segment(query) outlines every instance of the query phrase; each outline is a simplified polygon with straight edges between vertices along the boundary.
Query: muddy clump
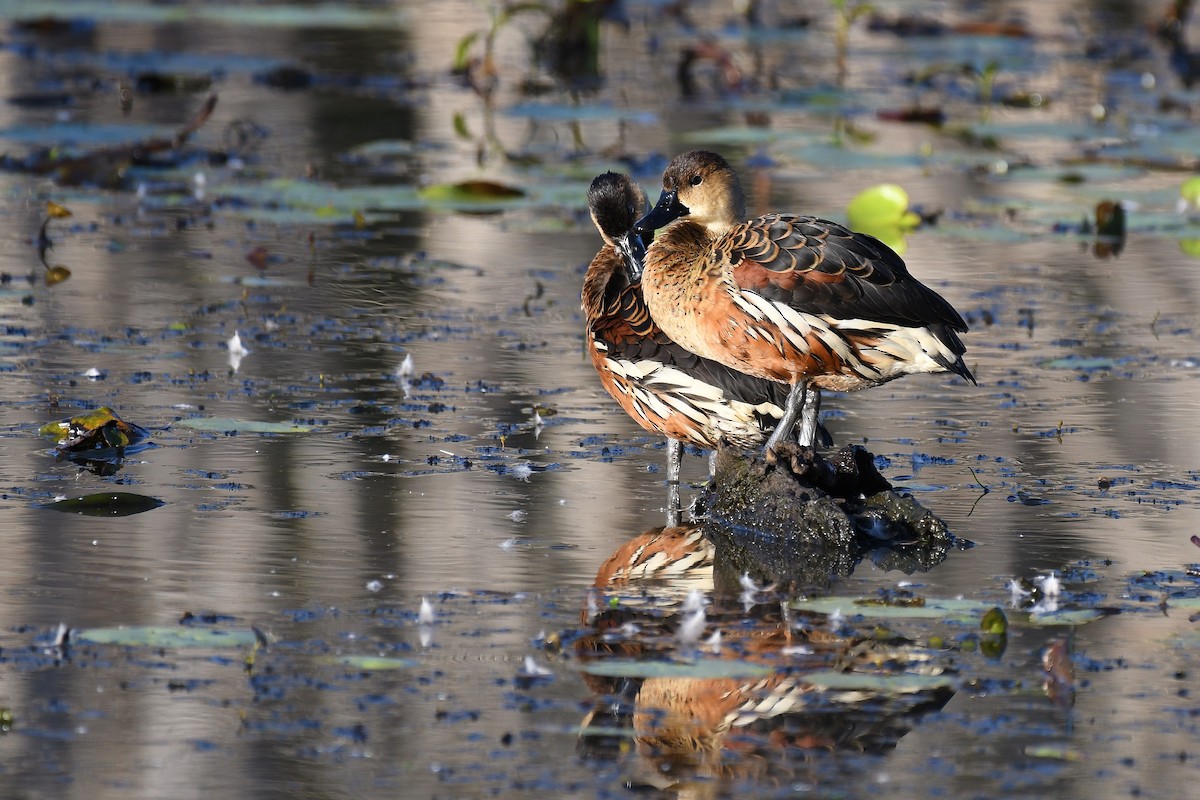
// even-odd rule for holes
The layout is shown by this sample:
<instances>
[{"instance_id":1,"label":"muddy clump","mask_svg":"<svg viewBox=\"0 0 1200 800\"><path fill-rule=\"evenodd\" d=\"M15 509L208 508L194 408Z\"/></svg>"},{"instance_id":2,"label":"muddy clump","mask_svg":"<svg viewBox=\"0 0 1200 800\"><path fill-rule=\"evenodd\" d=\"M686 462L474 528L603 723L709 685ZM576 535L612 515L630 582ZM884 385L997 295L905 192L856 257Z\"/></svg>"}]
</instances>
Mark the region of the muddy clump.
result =
<instances>
[{"instance_id":1,"label":"muddy clump","mask_svg":"<svg viewBox=\"0 0 1200 800\"><path fill-rule=\"evenodd\" d=\"M697 501L694 511L718 549L719 582L736 581L747 573L755 579L800 588L822 587L850 574L859 561L868 556L881 568L911 572L925 571L944 560L950 550L971 545L953 536L943 521L907 494L896 492L874 466L874 456L862 446L847 446L827 458L807 447L785 443L763 458L732 448L719 449L713 478Z\"/></svg>"}]
</instances>

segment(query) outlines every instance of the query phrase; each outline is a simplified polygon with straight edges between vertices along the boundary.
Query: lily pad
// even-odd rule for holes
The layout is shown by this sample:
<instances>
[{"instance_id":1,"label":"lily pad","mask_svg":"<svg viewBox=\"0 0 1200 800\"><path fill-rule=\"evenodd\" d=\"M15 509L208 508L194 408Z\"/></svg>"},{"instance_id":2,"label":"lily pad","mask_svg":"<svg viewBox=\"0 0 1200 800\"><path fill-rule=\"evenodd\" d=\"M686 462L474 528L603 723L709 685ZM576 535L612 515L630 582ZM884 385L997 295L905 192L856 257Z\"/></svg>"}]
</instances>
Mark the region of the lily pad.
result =
<instances>
[{"instance_id":1,"label":"lily pad","mask_svg":"<svg viewBox=\"0 0 1200 800\"><path fill-rule=\"evenodd\" d=\"M652 111L640 111L608 104L593 104L577 105L538 103L523 103L511 107L505 110L506 115L544 121L625 121L648 125L656 124L658 116Z\"/></svg>"},{"instance_id":2,"label":"lily pad","mask_svg":"<svg viewBox=\"0 0 1200 800\"><path fill-rule=\"evenodd\" d=\"M965 599L924 598L921 603L905 604L882 604L871 598L841 597L824 597L792 602L793 609L829 614L840 613L846 616L859 615L872 618L900 618L921 619L981 617L994 607L994 603Z\"/></svg>"},{"instance_id":3,"label":"lily pad","mask_svg":"<svg viewBox=\"0 0 1200 800\"><path fill-rule=\"evenodd\" d=\"M417 666L419 662L414 659L368 655L346 655L330 657L324 660L335 665L347 666L366 671L379 671L405 669Z\"/></svg>"},{"instance_id":4,"label":"lily pad","mask_svg":"<svg viewBox=\"0 0 1200 800\"><path fill-rule=\"evenodd\" d=\"M910 673L902 673L887 675L828 671L808 674L803 679L805 683L824 690L850 691L897 694L904 694L955 687L955 680L949 675L926 675Z\"/></svg>"},{"instance_id":5,"label":"lily pad","mask_svg":"<svg viewBox=\"0 0 1200 800\"><path fill-rule=\"evenodd\" d=\"M1050 359L1041 362L1039 366L1049 369L1073 369L1087 371L1110 370L1117 366L1117 360L1111 357L1099 356L1087 357L1072 354L1058 358Z\"/></svg>"},{"instance_id":6,"label":"lily pad","mask_svg":"<svg viewBox=\"0 0 1200 800\"><path fill-rule=\"evenodd\" d=\"M234 629L230 630L201 627L171 626L134 626L130 627L99 628L75 632L74 640L98 644L106 644L126 646L140 646L160 648L216 648L253 646L258 638L254 631L247 629Z\"/></svg>"},{"instance_id":7,"label":"lily pad","mask_svg":"<svg viewBox=\"0 0 1200 800\"><path fill-rule=\"evenodd\" d=\"M494 181L483 179L474 179L451 184L435 184L422 188L419 192L420 198L435 203L492 203L522 198L526 194L524 190Z\"/></svg>"},{"instance_id":8,"label":"lily pad","mask_svg":"<svg viewBox=\"0 0 1200 800\"><path fill-rule=\"evenodd\" d=\"M1030 613L1025 621L1032 626L1044 627L1063 625L1083 625L1108 616L1113 612L1108 610L1092 608L1076 608L1072 609L1064 609L1043 613Z\"/></svg>"},{"instance_id":9,"label":"lily pad","mask_svg":"<svg viewBox=\"0 0 1200 800\"><path fill-rule=\"evenodd\" d=\"M69 498L58 499L41 505L42 508L86 516L105 517L128 516L152 510L165 505L165 501L149 496L125 492L104 492Z\"/></svg>"},{"instance_id":10,"label":"lily pad","mask_svg":"<svg viewBox=\"0 0 1200 800\"><path fill-rule=\"evenodd\" d=\"M582 666L582 672L599 677L660 678L695 678L699 679L732 678L742 679L761 678L772 674L776 671L769 666L741 661L710 658L692 662L646 661L619 659L596 661Z\"/></svg>"},{"instance_id":11,"label":"lily pad","mask_svg":"<svg viewBox=\"0 0 1200 800\"><path fill-rule=\"evenodd\" d=\"M227 433L253 433L276 434L305 433L312 431L312 427L289 422L273 422L214 417L196 417L180 420L176 424L180 426L204 432Z\"/></svg>"},{"instance_id":12,"label":"lily pad","mask_svg":"<svg viewBox=\"0 0 1200 800\"><path fill-rule=\"evenodd\" d=\"M270 28L339 28L373 30L396 28L405 18L394 10L375 10L348 5L331 3L311 5L288 4L268 5L198 4L184 5L147 2L120 3L85 1L58 2L47 0L34 6L18 2L0 2L0 18L25 20L38 18L85 19L96 22L145 24L213 22L241 27L252 26Z\"/></svg>"}]
</instances>

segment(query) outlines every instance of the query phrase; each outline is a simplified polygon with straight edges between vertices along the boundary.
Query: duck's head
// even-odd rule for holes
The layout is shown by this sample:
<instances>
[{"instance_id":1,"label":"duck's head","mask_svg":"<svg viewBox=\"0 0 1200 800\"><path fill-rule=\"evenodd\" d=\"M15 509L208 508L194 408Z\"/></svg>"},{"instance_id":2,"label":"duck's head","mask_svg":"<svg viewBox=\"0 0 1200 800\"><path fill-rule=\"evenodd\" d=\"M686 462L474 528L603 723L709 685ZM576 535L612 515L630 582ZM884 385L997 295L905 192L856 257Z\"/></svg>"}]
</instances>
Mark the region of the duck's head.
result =
<instances>
[{"instance_id":1,"label":"duck's head","mask_svg":"<svg viewBox=\"0 0 1200 800\"><path fill-rule=\"evenodd\" d=\"M675 157L664 172L662 193L654 209L635 224L635 231L644 236L681 217L704 227L715 238L745 219L745 199L739 180L729 163L720 155L712 151L694 150Z\"/></svg>"},{"instance_id":2,"label":"duck's head","mask_svg":"<svg viewBox=\"0 0 1200 800\"><path fill-rule=\"evenodd\" d=\"M641 239L634 229L635 224L647 206L647 198L640 186L627 175L607 171L593 180L587 193L590 214L605 243L614 247L622 256L631 283L640 279L643 258L645 250Z\"/></svg>"}]
</instances>

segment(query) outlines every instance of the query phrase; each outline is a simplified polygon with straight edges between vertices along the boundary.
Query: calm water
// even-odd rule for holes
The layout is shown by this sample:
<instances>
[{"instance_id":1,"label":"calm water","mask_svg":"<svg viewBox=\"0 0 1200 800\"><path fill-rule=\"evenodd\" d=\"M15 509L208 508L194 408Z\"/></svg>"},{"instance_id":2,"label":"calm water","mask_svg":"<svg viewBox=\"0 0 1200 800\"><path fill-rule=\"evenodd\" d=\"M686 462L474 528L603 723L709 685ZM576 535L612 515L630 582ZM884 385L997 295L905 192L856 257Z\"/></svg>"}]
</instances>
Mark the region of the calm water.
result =
<instances>
[{"instance_id":1,"label":"calm water","mask_svg":"<svg viewBox=\"0 0 1200 800\"><path fill-rule=\"evenodd\" d=\"M978 546L915 578L864 565L836 591L856 596L914 580L928 597L973 597L1006 606L1010 578L1065 572L1064 605L1120 609L1090 626L1020 627L999 659L965 652L953 662L962 680L943 710L907 721L894 751L771 748L754 774L701 767L679 796L868 795L967 797L1179 797L1200 775L1195 701L1196 627L1185 610L1159 611L1163 591L1195 595L1194 581L1137 578L1200 560L1188 536L1200 529L1197 393L1200 284L1173 211L1179 173L1080 167L1083 183L1060 180L1081 138L1140 136L1135 145L1170 154L1188 146L1186 122L1154 118L1155 96L1138 88L1152 74L1161 93L1191 100L1144 29L1153 12L1138 4L1000 3L997 14L1022 16L1035 38L901 38L856 27L847 95L832 92L831 22L771 38L726 27L724 4L700 3L691 21L777 85L730 98L706 90L684 103L673 78L676 53L699 36L645 4L630 4L631 28L601 27L604 86L592 94L520 96L536 15L503 30L497 40L501 82L493 114L447 70L459 39L488 21L480 5L457 3L364 6L365 22L270 24L211 14L183 23L133 10L53 34L13 30L0 56L5 96L67 94L72 102L0 105L0 137L10 155L47 143L86 149L136 136L168 135L199 106L204 91L136 95L129 116L118 109L115 83L145 70L215 76L218 109L192 142L198 151L228 152L234 121L261 128L262 140L223 159L135 173L123 191L57 187L44 176L0 173L0 271L14 277L0 289L0 522L4 552L0 598L0 704L16 721L0 738L0 796L626 797L628 784L667 784L630 740L596 754L579 744L578 727L594 701L576 660L541 648L545 635L576 632L598 567L620 544L663 521L662 446L621 417L582 355L579 283L598 242L581 204L591 176L635 157L642 185L653 189L665 155L700 144L775 162L757 175L742 169L756 209L797 209L837 217L855 192L884 178L902 183L924 207L946 209L941 224L908 237L905 260L971 321L967 357L980 386L925 376L826 401L827 425L838 442L863 442L889 465L883 471ZM946 131L876 121L872 108L939 102L963 126L980 118L973 88L953 79L916 91L900 79L918 64L990 58L1003 64L999 86L1035 89L1054 99L1043 111L996 108L988 126L1012 138L1000 152L974 148ZM265 632L274 644L246 671L244 650L78 647L64 660L47 645L60 621L73 628L173 624L188 611ZM152 431L154 444L106 478L55 459L38 426L103 404ZM526 188L530 199L487 215L424 207L414 187L480 177ZM1137 201L1121 256L1104 260L1054 223L1075 223L1105 197ZM113 490L156 496L167 504L140 516L95 519L41 509L53 497ZM1055 706L1042 692L1041 650L1068 637L1079 679L1074 707ZM308 424L308 434L204 433L178 423L193 416ZM46 199L68 206L74 216L49 223L50 262L71 268L69 281L45 287L34 243ZM310 89L280 90L255 78L281 64L300 64L317 77ZM827 146L839 105L877 139L840 149ZM327 659L342 654L411 658L407 669L360 672ZM1083 40L1133 52L1121 68L1081 55ZM953 639L971 628L928 621L901 633ZM960 20L957 9L901 2L897 7ZM226 343L237 331L249 352L233 371ZM702 483L707 461L696 453L685 461L685 478ZM530 684L517 678L528 657L551 674ZM746 109L769 113L770 129L745 127ZM578 100L589 108L575 126L558 113ZM1109 103L1115 122L1089 123L1094 104ZM433 604L435 624L417 624L422 596ZM262 273L245 256L259 246L271 256ZM407 356L415 369L407 390L395 373ZM1001 159L1034 167L996 174ZM827 14L825 3L808 3L794 13ZM501 147L541 162L504 161Z\"/></svg>"}]
</instances>

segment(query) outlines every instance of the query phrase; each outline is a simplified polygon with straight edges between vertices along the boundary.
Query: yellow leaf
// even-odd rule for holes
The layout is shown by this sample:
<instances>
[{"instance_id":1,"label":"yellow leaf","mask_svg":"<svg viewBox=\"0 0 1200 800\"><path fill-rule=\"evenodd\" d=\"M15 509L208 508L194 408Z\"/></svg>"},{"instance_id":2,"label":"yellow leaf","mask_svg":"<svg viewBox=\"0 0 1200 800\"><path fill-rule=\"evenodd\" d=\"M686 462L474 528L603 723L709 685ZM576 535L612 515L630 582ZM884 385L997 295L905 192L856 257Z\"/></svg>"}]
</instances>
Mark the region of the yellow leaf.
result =
<instances>
[{"instance_id":1,"label":"yellow leaf","mask_svg":"<svg viewBox=\"0 0 1200 800\"><path fill-rule=\"evenodd\" d=\"M67 208L52 201L47 201L46 206L46 210L48 215L53 218L67 218L72 216L72 212Z\"/></svg>"},{"instance_id":2,"label":"yellow leaf","mask_svg":"<svg viewBox=\"0 0 1200 800\"><path fill-rule=\"evenodd\" d=\"M62 282L68 279L71 275L71 271L63 265L57 265L48 268L45 277L45 282L48 287Z\"/></svg>"}]
</instances>

